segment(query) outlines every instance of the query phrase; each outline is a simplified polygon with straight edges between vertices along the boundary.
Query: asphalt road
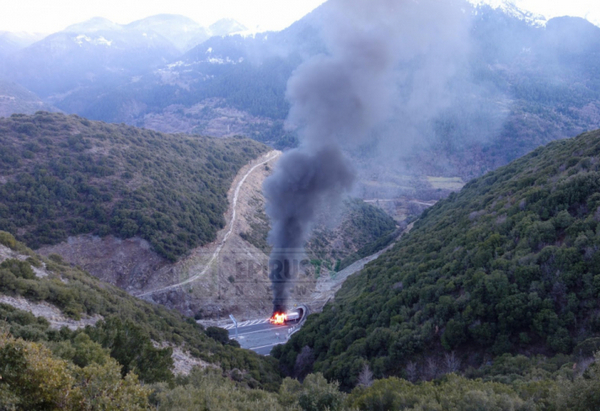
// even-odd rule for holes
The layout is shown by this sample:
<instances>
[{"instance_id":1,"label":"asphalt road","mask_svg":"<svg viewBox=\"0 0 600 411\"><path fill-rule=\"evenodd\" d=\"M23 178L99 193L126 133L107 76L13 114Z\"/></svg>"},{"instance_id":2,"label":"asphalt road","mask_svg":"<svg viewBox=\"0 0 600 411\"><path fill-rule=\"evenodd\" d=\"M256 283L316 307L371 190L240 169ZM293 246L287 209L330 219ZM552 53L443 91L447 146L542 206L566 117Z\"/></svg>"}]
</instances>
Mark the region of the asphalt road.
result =
<instances>
[{"instance_id":1,"label":"asphalt road","mask_svg":"<svg viewBox=\"0 0 600 411\"><path fill-rule=\"evenodd\" d=\"M238 335L236 339L236 328L232 324L222 327L229 330L229 337L237 340L243 348L250 349L262 355L268 355L275 345L282 344L287 341L288 334L288 330L292 328L294 324L288 325L273 325L267 320L256 320L252 321L246 321L238 324Z\"/></svg>"}]
</instances>

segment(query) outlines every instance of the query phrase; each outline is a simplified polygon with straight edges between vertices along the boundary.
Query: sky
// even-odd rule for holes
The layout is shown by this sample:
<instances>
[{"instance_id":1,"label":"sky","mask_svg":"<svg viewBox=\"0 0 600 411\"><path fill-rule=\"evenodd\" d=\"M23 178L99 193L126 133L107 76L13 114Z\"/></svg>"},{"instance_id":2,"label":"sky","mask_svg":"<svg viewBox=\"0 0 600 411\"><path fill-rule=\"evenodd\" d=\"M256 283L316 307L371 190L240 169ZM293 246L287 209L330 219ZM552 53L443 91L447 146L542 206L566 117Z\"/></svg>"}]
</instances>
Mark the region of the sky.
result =
<instances>
[{"instance_id":1,"label":"sky","mask_svg":"<svg viewBox=\"0 0 600 411\"><path fill-rule=\"evenodd\" d=\"M120 24L124 24L153 15L165 13L172 14L180 14L191 18L205 27L222 18L233 18L254 31L273 30L282 30L324 2L324 0L2 0L0 19L0 31L44 33L52 33L63 29L72 24L81 22L94 17L103 17ZM600 0L513 0L519 7L545 16L549 18L562 15L572 15L586 18L600 26ZM504 0L470 0L474 2L486 2L497 3Z\"/></svg>"},{"instance_id":2,"label":"sky","mask_svg":"<svg viewBox=\"0 0 600 411\"><path fill-rule=\"evenodd\" d=\"M326 0L1 0L0 31L50 33L59 31L74 23L79 23L94 17L103 17L121 25L150 16L160 14L180 14L191 18L204 26L207 26L222 18L233 18L253 31L258 25L261 30L282 30L314 9Z\"/></svg>"}]
</instances>

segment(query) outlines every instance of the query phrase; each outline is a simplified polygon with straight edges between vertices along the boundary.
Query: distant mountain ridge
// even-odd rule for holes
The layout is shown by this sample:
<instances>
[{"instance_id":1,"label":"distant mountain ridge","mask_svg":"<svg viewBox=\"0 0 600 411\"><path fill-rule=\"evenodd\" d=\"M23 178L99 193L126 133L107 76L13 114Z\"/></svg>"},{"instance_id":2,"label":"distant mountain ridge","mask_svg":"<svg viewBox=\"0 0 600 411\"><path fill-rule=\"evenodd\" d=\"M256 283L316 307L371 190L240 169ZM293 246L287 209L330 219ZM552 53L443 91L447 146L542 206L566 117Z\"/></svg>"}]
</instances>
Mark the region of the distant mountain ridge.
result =
<instances>
[{"instance_id":1,"label":"distant mountain ridge","mask_svg":"<svg viewBox=\"0 0 600 411\"><path fill-rule=\"evenodd\" d=\"M149 71L132 81L121 84L108 91L104 89L77 90L62 99L59 105L68 112L76 111L83 116L167 131L181 127L180 131L204 133L208 129L212 134L227 135L230 128L260 141L272 144L277 148L293 145L294 139L283 130L281 121L287 114L289 108L285 98L285 89L287 80L295 68L308 57L326 51L319 34L322 17L317 9L304 19L280 32L260 33L250 36L233 35L225 37L214 37L195 47L174 61L160 68ZM216 133L213 123L224 119L225 123ZM90 93L97 94L97 98L90 99Z\"/></svg>"},{"instance_id":2,"label":"distant mountain ridge","mask_svg":"<svg viewBox=\"0 0 600 411\"><path fill-rule=\"evenodd\" d=\"M207 40L211 35L210 30L202 26L191 19L184 16L161 14L133 22L125 26L126 27L144 31L153 31L168 39L181 52L185 52L197 45Z\"/></svg>"},{"instance_id":3,"label":"distant mountain ridge","mask_svg":"<svg viewBox=\"0 0 600 411\"><path fill-rule=\"evenodd\" d=\"M85 33L100 31L104 31L119 30L124 27L105 18L101 17L95 17L90 19L83 22L73 24L65 28L62 32Z\"/></svg>"},{"instance_id":4,"label":"distant mountain ridge","mask_svg":"<svg viewBox=\"0 0 600 411\"><path fill-rule=\"evenodd\" d=\"M168 14L160 14L151 16L123 25L115 23L105 18L97 17L67 27L63 32L69 32L81 34L103 31L137 30L143 32L154 32L166 38L182 53L188 51L197 45L202 43L213 36L224 36L244 32L248 29L243 25L233 19L225 18L217 21L208 27L204 27L190 18L182 15Z\"/></svg>"},{"instance_id":5,"label":"distant mountain ridge","mask_svg":"<svg viewBox=\"0 0 600 411\"><path fill-rule=\"evenodd\" d=\"M312 56L327 52L321 33L326 24L326 3L281 32L212 37L183 54L179 49L198 27L185 17L165 15L150 17L112 31L110 36L105 31L57 34L18 53L18 57L6 62L4 71L13 75L12 79L63 111L77 113L85 117L110 122L121 122L166 132L209 133L220 136L239 134L282 148L296 145L294 134L282 126L289 109L285 96L286 82L298 66ZM600 94L598 49L600 29L582 18L553 18L542 25L542 19L517 9L509 2L501 2L501 7L481 6L473 9L469 60L458 72L447 97L455 102L428 124L416 149L395 161L407 164L407 168L426 175L458 176L468 179L496 168L547 142L597 128L600 124ZM186 27L189 33L178 38L173 30L159 31L161 27ZM110 27L111 23L100 19L90 22L91 29ZM235 23L224 21L212 27L224 26L237 31Z\"/></svg>"},{"instance_id":6,"label":"distant mountain ridge","mask_svg":"<svg viewBox=\"0 0 600 411\"><path fill-rule=\"evenodd\" d=\"M209 31L212 36L225 36L239 33L247 31L248 29L247 27L231 18L223 18L209 26Z\"/></svg>"},{"instance_id":7,"label":"distant mountain ridge","mask_svg":"<svg viewBox=\"0 0 600 411\"><path fill-rule=\"evenodd\" d=\"M486 6L491 7L494 9L500 10L507 14L529 23L535 26L544 26L549 19L560 16L553 15L555 16L544 15L523 9L515 4L515 0L467 0L472 4L476 6ZM595 25L600 27L600 16L596 15L588 8L585 17L586 20ZM582 11L583 10L575 8L577 15L581 15Z\"/></svg>"},{"instance_id":8,"label":"distant mountain ridge","mask_svg":"<svg viewBox=\"0 0 600 411\"><path fill-rule=\"evenodd\" d=\"M178 52L174 45L162 36L154 32L146 33L138 30L125 28L107 29L104 21L94 20L89 31L78 32L64 31L53 34L11 55L5 62L5 76L33 91L49 101L58 100L63 93L70 93L75 89L98 85L106 87L110 84L117 84L134 75L144 72L147 68L161 65L177 56Z\"/></svg>"},{"instance_id":9,"label":"distant mountain ridge","mask_svg":"<svg viewBox=\"0 0 600 411\"><path fill-rule=\"evenodd\" d=\"M484 2L476 0L468 0L477 7L490 7L496 10L500 10L507 15L523 21L533 26L543 27L547 23L548 19L544 16L521 8L515 5L514 1L510 0L493 0Z\"/></svg>"},{"instance_id":10,"label":"distant mountain ridge","mask_svg":"<svg viewBox=\"0 0 600 411\"><path fill-rule=\"evenodd\" d=\"M45 34L38 33L16 32L16 33L4 31L5 32L0 32L0 57L5 57L13 53L18 50L28 46L32 44L37 41L41 40L45 35Z\"/></svg>"},{"instance_id":11,"label":"distant mountain ridge","mask_svg":"<svg viewBox=\"0 0 600 411\"><path fill-rule=\"evenodd\" d=\"M600 84L597 80L600 29L584 19L567 17L552 19L541 25L542 18L528 14L506 2L503 7L480 6L474 10L471 32L471 52L468 63L453 86L452 97L457 103L436 118L425 138L426 146L403 161L408 162L411 169L430 175L458 175L468 179L504 164L547 142L593 129L600 125ZM174 62L140 76L135 82L121 84L109 92L97 90L98 98L90 99L89 93L76 91L63 99L59 106L68 111L76 111L87 117L173 131L180 125L183 131L205 129L216 118L223 118L223 106L252 117L242 133L281 148L296 141L282 130L289 108L285 95L286 83L296 67L314 55L327 52L320 31L327 24L324 9L326 3L282 32L257 34L251 37L233 36L212 38L181 56ZM235 117L231 116L229 125L235 125ZM480 119L477 110L484 113Z\"/></svg>"},{"instance_id":12,"label":"distant mountain ridge","mask_svg":"<svg viewBox=\"0 0 600 411\"><path fill-rule=\"evenodd\" d=\"M173 61L184 52L205 41L213 35L210 28L205 28L187 17L174 15L153 16L124 25L117 24L105 18L97 17L68 27L64 30L50 35L32 44L17 42L11 33L0 35L0 55L5 57L0 63L0 75L17 83L39 95L47 102L58 104L66 97L73 93L82 92L94 99L91 88L104 93L111 88L130 81L137 76ZM225 20L213 26L220 36L228 35L231 30L237 31L246 29L234 20ZM82 112L81 108L73 107L75 112Z\"/></svg>"}]
</instances>

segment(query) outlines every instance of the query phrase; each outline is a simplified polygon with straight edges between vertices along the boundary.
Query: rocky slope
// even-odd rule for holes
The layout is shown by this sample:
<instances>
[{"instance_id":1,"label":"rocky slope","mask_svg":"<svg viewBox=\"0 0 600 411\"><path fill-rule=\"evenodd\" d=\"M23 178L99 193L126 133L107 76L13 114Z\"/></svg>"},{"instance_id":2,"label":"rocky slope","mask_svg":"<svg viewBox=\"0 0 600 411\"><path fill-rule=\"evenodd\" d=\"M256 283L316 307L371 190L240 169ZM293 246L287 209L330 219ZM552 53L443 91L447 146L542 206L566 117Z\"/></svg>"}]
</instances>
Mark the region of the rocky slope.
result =
<instances>
[{"instance_id":1,"label":"rocky slope","mask_svg":"<svg viewBox=\"0 0 600 411\"><path fill-rule=\"evenodd\" d=\"M219 310L250 315L267 314L270 298L269 281L265 270L267 259L266 254L241 238L239 234L247 230L256 213L255 198L261 195L261 185L280 152L269 152L243 167L235 178L227 196L230 206L225 214L226 226L217 233L216 240L202 247L195 248L181 260L173 264L159 257L142 239L136 238L123 241L115 238L101 238L90 236L75 237L57 245L40 249L41 254L60 253L69 261L82 267L101 279L117 285L133 294L177 309L189 315L194 315L201 311L210 316L218 316Z\"/></svg>"}]
</instances>

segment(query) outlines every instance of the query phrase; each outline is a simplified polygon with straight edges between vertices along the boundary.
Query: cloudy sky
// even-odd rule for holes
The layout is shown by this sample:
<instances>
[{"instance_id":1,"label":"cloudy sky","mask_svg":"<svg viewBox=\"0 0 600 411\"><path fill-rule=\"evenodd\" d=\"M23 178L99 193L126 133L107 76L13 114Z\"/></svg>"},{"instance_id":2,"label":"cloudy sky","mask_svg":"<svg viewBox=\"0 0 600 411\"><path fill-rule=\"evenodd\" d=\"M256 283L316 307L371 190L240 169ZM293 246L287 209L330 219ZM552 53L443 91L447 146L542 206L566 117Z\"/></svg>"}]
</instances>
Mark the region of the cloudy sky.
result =
<instances>
[{"instance_id":1,"label":"cloudy sky","mask_svg":"<svg viewBox=\"0 0 600 411\"><path fill-rule=\"evenodd\" d=\"M81 22L96 16L104 17L114 22L123 24L149 16L164 13L185 15L204 25L209 25L223 17L233 18L251 29L278 30L285 28L321 4L325 0L4 0L0 17L0 31L22 31L48 33L59 31L71 24ZM596 0L514 0L519 7L551 17L559 15L572 15L584 17L600 25L600 2ZM470 0L474 2L482 1L498 3L504 0Z\"/></svg>"},{"instance_id":2,"label":"cloudy sky","mask_svg":"<svg viewBox=\"0 0 600 411\"><path fill-rule=\"evenodd\" d=\"M72 24L81 22L97 16L106 18L117 23L124 24L150 16L163 13L184 15L193 19L203 25L207 26L222 18L233 18L253 30L258 26L267 30L281 30L308 13L325 0L3 0L0 15L0 31L56 32Z\"/></svg>"}]
</instances>

